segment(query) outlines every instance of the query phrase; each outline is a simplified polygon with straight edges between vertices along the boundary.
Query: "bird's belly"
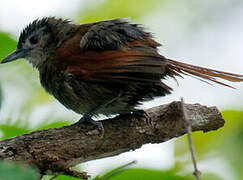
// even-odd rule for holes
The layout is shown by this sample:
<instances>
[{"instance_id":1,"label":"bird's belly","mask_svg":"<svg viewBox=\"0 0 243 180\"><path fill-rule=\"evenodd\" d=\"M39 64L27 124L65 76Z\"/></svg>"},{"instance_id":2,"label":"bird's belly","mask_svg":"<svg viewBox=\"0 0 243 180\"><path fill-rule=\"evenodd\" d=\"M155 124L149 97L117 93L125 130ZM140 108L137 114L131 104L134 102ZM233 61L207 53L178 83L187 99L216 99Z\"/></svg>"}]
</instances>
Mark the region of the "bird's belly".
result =
<instances>
[{"instance_id":1,"label":"bird's belly","mask_svg":"<svg viewBox=\"0 0 243 180\"><path fill-rule=\"evenodd\" d=\"M41 83L48 93L52 94L55 98L67 108L72 110L80 114L84 114L89 112L101 106L114 99L116 99L112 103L106 106L99 109L95 114L100 114L109 115L126 113L134 111L135 107L142 102L150 100L157 96L163 96L169 93L168 89L162 85L157 84L145 85L138 84L134 83L126 84L100 83L94 83L81 81L80 79L58 71L51 71L47 69L44 73L40 73L40 77Z\"/></svg>"},{"instance_id":2,"label":"bird's belly","mask_svg":"<svg viewBox=\"0 0 243 180\"><path fill-rule=\"evenodd\" d=\"M90 97L85 92L81 92L83 93L83 96L76 94L74 90L68 83L64 82L62 86L62 91L57 93L52 94L56 97L56 99L66 107L78 113L83 114L87 113L88 112L94 107L96 106L95 101L88 101L88 97Z\"/></svg>"},{"instance_id":3,"label":"bird's belly","mask_svg":"<svg viewBox=\"0 0 243 180\"><path fill-rule=\"evenodd\" d=\"M115 91L103 86L99 85L90 84L84 83L80 83L79 81L79 85L74 87L67 82L63 82L60 86L59 90L53 91L51 92L57 100L61 103L66 107L80 114L84 114L89 112L111 100L119 96L119 91ZM124 98L119 98L111 104L106 107L101 108L96 114L100 114L109 115L130 112L131 110Z\"/></svg>"},{"instance_id":4,"label":"bird's belly","mask_svg":"<svg viewBox=\"0 0 243 180\"><path fill-rule=\"evenodd\" d=\"M62 104L67 108L72 110L79 114L83 114L87 113L119 96L121 92L126 92L126 85L121 86L109 84L84 82L79 79L64 73L64 72L56 70L54 66L50 68L47 65L40 73L40 81L45 90L50 94L51 94ZM134 107L134 104L129 104L128 99L131 98L131 95L125 95L117 99L111 104L98 110L97 114L111 115L114 114L126 113L132 111Z\"/></svg>"}]
</instances>

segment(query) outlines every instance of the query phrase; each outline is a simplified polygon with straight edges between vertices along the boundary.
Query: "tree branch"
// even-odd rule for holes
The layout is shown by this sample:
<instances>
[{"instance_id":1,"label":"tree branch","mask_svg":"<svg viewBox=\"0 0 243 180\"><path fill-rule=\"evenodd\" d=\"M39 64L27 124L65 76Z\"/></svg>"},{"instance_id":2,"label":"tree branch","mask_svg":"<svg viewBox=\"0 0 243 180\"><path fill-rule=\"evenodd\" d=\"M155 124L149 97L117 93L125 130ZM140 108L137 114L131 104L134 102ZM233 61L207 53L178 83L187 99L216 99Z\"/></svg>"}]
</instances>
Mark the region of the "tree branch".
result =
<instances>
[{"instance_id":1,"label":"tree branch","mask_svg":"<svg viewBox=\"0 0 243 180\"><path fill-rule=\"evenodd\" d=\"M141 116L134 114L120 115L120 116L102 121L105 129L104 137L101 139L99 135L99 131L92 125L85 123L81 125L75 124L65 127L38 131L8 139L0 142L0 159L21 162L37 167L42 175L47 172L60 173L82 178L87 178L86 174L72 169L76 164L95 159L112 156L125 152L139 148L144 144L149 143L159 143L164 142L172 138L180 136L186 133L186 128L184 124L183 113L180 102L172 102L172 103L145 110L147 116ZM196 131L201 130L205 132L218 129L224 125L224 121L220 113L216 107L208 107L197 104L185 104L185 108L188 113L188 117L192 123L192 131Z\"/></svg>"}]
</instances>

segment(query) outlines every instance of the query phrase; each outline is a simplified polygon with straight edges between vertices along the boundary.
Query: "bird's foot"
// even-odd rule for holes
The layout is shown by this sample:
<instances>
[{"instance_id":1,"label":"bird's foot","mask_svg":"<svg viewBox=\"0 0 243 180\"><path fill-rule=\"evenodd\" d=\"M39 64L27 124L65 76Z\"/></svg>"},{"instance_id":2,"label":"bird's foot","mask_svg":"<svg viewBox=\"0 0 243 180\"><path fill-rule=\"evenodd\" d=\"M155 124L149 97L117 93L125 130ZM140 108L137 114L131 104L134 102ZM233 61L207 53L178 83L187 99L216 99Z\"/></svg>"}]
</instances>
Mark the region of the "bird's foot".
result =
<instances>
[{"instance_id":1,"label":"bird's foot","mask_svg":"<svg viewBox=\"0 0 243 180\"><path fill-rule=\"evenodd\" d=\"M135 114L142 117L145 123L150 126L153 127L152 119L151 118L147 112L143 110L137 110L133 112Z\"/></svg>"},{"instance_id":2,"label":"bird's foot","mask_svg":"<svg viewBox=\"0 0 243 180\"><path fill-rule=\"evenodd\" d=\"M98 121L93 120L90 116L86 115L84 115L78 122L78 124L82 124L84 122L88 122L92 124L97 127L98 127L99 130L101 134L101 137L105 136L104 135L104 128L102 123Z\"/></svg>"}]
</instances>

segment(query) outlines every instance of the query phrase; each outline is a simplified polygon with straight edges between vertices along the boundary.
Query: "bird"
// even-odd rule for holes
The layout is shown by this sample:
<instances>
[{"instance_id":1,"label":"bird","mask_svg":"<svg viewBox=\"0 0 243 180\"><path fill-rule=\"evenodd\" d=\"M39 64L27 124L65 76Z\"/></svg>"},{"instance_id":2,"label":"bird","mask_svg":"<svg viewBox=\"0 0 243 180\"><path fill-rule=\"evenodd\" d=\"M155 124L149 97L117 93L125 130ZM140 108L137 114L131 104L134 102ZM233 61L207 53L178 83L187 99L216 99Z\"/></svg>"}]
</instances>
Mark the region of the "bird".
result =
<instances>
[{"instance_id":1,"label":"bird","mask_svg":"<svg viewBox=\"0 0 243 180\"><path fill-rule=\"evenodd\" d=\"M157 97L165 96L172 93L173 89L163 82L166 78L171 78L182 77L186 75L192 76L200 79L204 81L212 82L234 88L220 80L225 80L233 82L239 82L243 81L243 75L220 71L193 65L181 62L167 58L160 54L158 48L162 45L154 39L151 33L146 31L143 25L134 23L127 19L120 18L84 24L76 24L69 20L55 17L45 17L40 19L36 19L24 28L20 35L17 45L17 49L2 60L1 64L7 63L24 57L33 67L39 71L40 82L46 92L52 95L62 104L67 108L72 110L82 116L78 122L80 124L87 122L91 123L104 133L104 128L101 122L92 119L101 114L108 116L113 115L139 112L137 106L144 102L149 101Z\"/></svg>"}]
</instances>

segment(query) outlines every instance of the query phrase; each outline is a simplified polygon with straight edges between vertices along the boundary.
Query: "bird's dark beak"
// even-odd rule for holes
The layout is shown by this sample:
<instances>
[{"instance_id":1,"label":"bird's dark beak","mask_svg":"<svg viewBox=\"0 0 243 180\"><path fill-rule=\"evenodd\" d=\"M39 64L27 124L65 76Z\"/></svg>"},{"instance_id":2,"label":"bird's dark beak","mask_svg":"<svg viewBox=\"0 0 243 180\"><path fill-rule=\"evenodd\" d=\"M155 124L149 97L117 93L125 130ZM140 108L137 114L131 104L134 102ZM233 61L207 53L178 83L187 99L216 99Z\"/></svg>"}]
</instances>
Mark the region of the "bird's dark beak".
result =
<instances>
[{"instance_id":1,"label":"bird's dark beak","mask_svg":"<svg viewBox=\"0 0 243 180\"><path fill-rule=\"evenodd\" d=\"M18 49L16 50L10 54L2 60L1 64L10 62L16 60L20 58L24 58L26 56L27 52L27 50L23 49Z\"/></svg>"}]
</instances>

